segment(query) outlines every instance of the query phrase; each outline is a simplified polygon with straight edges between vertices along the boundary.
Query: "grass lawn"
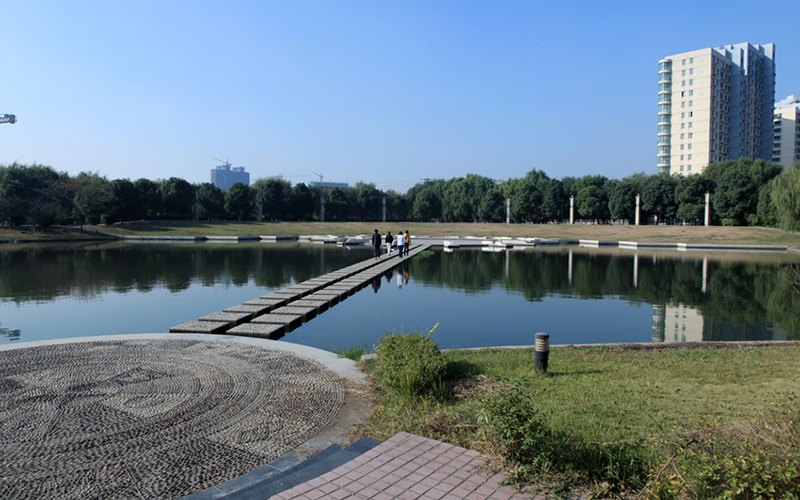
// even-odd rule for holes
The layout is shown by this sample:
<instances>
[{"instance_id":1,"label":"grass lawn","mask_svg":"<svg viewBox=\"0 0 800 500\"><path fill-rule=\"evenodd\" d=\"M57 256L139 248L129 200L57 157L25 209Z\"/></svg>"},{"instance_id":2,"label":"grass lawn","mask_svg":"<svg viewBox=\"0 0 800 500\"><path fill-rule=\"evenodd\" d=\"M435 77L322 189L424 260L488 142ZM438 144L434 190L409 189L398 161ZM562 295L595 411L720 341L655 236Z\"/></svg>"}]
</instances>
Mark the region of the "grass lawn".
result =
<instances>
[{"instance_id":1,"label":"grass lawn","mask_svg":"<svg viewBox=\"0 0 800 500\"><path fill-rule=\"evenodd\" d=\"M621 241L781 245L800 247L800 234L791 234L772 229L746 227L660 226L572 225L496 224L481 223L353 222L344 223L332 222L246 222L224 221L195 222L191 221L151 221L153 222L117 224L112 226L87 226L88 231L98 231L118 235L238 236L259 235L315 235L338 234L371 234L375 228L382 233L389 231L409 230L412 235L447 236L485 236L534 237L564 239L587 239ZM1 231L0 239L4 239Z\"/></svg>"},{"instance_id":2,"label":"grass lawn","mask_svg":"<svg viewBox=\"0 0 800 500\"><path fill-rule=\"evenodd\" d=\"M445 394L443 398L398 398L376 385L377 406L363 434L383 441L399 431L411 432L480 451L491 456L499 456L497 436L487 432L480 419L482 403L500 384L519 384L529 396L538 415L558 438L560 447L585 450L571 453L574 461L585 462L586 450L594 450L602 470L606 454L617 459L646 462L651 478L672 452L704 433L740 432L752 438L774 414L800 410L800 344L759 347L743 346L627 350L613 347L551 347L548 375L538 376L533 373L534 353L531 349L450 350L443 353L447 362ZM560 490L574 487L595 489L603 495L637 493L648 479L621 481L622 486L608 487L605 480L597 479L597 471L573 473L548 471L545 481L533 480L535 488ZM703 459L686 453L676 465L689 482L696 481ZM794 440L780 445L797 447L800 442L800 427L792 416ZM673 498L665 493L650 493L652 498ZM374 373L375 361L364 365L367 370Z\"/></svg>"}]
</instances>

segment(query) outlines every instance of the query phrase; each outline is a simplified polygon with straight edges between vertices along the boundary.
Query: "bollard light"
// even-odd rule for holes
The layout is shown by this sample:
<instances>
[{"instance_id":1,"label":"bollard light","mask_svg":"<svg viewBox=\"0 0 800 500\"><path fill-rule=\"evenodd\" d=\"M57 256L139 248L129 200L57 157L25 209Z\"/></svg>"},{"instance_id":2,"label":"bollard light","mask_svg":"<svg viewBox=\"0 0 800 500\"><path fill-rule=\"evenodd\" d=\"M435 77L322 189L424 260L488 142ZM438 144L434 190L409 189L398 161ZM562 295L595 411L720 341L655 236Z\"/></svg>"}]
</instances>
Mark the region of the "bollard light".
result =
<instances>
[{"instance_id":1,"label":"bollard light","mask_svg":"<svg viewBox=\"0 0 800 500\"><path fill-rule=\"evenodd\" d=\"M549 334L541 333L537 333L535 336L535 373L546 373L547 371L549 352Z\"/></svg>"}]
</instances>

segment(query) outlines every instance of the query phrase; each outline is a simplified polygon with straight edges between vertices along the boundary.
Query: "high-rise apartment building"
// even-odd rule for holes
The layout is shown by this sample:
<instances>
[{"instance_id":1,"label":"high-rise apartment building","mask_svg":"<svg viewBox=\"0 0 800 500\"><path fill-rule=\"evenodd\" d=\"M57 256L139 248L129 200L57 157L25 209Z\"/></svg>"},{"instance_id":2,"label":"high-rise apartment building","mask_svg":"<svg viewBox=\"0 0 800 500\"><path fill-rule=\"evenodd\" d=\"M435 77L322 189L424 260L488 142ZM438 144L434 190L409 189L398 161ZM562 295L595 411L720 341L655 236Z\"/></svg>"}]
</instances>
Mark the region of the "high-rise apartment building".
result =
<instances>
[{"instance_id":1,"label":"high-rise apartment building","mask_svg":"<svg viewBox=\"0 0 800 500\"><path fill-rule=\"evenodd\" d=\"M785 99L775 104L774 119L772 161L788 167L796 161L800 161L800 95L790 95Z\"/></svg>"},{"instance_id":2,"label":"high-rise apartment building","mask_svg":"<svg viewBox=\"0 0 800 500\"><path fill-rule=\"evenodd\" d=\"M688 175L702 172L708 164L741 157L772 160L772 138L775 77L775 44L755 45L741 43L714 48L707 48L666 57L659 62L658 148L657 169L659 173L677 173Z\"/></svg>"},{"instance_id":3,"label":"high-rise apartment building","mask_svg":"<svg viewBox=\"0 0 800 500\"><path fill-rule=\"evenodd\" d=\"M230 163L225 162L225 164L218 166L211 170L211 183L212 183L221 190L225 191L234 184L239 182L249 186L250 182L250 174L246 172L244 167L231 167Z\"/></svg>"}]
</instances>

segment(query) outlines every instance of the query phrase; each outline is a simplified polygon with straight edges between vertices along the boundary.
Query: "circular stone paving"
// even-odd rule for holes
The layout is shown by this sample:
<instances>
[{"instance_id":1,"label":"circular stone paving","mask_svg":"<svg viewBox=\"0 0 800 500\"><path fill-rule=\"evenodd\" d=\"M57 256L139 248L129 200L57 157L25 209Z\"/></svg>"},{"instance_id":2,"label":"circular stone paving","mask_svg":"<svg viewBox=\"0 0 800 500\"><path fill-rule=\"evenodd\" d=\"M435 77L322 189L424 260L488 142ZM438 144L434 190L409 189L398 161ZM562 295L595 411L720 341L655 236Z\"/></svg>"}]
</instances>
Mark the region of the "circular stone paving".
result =
<instances>
[{"instance_id":1,"label":"circular stone paving","mask_svg":"<svg viewBox=\"0 0 800 500\"><path fill-rule=\"evenodd\" d=\"M344 401L344 387L337 376L317 363L277 349L237 343L168 339L89 342L31 347L0 352L0 498L29 499L56 498L174 498L215 485L249 471L272 460L309 439L333 420Z\"/></svg>"}]
</instances>

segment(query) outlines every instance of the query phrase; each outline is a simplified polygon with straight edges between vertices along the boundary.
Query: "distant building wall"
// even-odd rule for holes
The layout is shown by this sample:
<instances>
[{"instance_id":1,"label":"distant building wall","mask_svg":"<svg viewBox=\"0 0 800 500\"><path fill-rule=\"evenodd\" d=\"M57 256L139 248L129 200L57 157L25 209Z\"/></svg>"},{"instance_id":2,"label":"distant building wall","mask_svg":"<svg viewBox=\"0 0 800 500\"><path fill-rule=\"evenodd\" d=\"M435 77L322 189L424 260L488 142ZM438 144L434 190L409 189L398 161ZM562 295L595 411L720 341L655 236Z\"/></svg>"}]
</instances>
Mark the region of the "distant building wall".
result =
<instances>
[{"instance_id":1,"label":"distant building wall","mask_svg":"<svg viewBox=\"0 0 800 500\"><path fill-rule=\"evenodd\" d=\"M788 167L796 161L800 161L800 95L792 95L777 103L774 113L773 144L772 161Z\"/></svg>"},{"instance_id":2,"label":"distant building wall","mask_svg":"<svg viewBox=\"0 0 800 500\"><path fill-rule=\"evenodd\" d=\"M741 43L714 48L707 48L666 57L659 62L657 172L662 173L688 175L702 172L708 164L741 157L772 160L772 133L775 79L775 48L773 44L755 45Z\"/></svg>"},{"instance_id":3,"label":"distant building wall","mask_svg":"<svg viewBox=\"0 0 800 500\"><path fill-rule=\"evenodd\" d=\"M212 183L221 190L225 191L234 184L239 182L249 186L250 184L250 174L246 172L244 167L232 167L229 165L221 165L211 170L211 183Z\"/></svg>"},{"instance_id":4,"label":"distant building wall","mask_svg":"<svg viewBox=\"0 0 800 500\"><path fill-rule=\"evenodd\" d=\"M308 184L312 187L317 186L327 188L333 188L348 189L349 185L346 183L324 182L315 182L313 181Z\"/></svg>"}]
</instances>

